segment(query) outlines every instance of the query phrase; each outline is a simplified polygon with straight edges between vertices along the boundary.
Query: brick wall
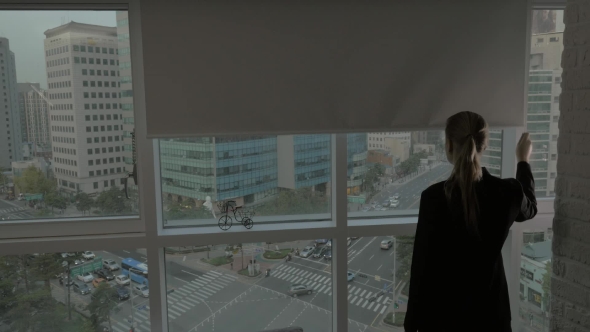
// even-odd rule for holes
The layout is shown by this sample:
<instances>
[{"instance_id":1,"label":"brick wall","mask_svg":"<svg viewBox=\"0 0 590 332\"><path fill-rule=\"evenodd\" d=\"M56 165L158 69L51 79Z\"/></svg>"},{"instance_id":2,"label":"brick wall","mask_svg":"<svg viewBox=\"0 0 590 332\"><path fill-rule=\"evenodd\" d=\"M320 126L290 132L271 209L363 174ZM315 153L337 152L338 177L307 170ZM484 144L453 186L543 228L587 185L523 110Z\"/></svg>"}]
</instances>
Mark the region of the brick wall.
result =
<instances>
[{"instance_id":1,"label":"brick wall","mask_svg":"<svg viewBox=\"0 0 590 332\"><path fill-rule=\"evenodd\" d=\"M566 27L563 40L564 48L562 59L563 74L560 107L558 154L554 227L553 254L553 275L551 289L552 294L551 309L552 316L551 331L581 331L590 332L590 114L590 1L568 0L564 18Z\"/></svg>"}]
</instances>

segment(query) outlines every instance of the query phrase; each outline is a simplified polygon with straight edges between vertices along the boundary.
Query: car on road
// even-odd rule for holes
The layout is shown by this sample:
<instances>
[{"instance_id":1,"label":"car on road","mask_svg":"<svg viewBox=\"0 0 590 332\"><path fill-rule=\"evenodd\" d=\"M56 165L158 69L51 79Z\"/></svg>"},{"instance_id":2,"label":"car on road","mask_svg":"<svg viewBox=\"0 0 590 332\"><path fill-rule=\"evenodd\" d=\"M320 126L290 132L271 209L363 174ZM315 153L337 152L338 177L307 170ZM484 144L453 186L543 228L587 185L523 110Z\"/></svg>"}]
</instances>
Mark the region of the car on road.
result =
<instances>
[{"instance_id":1,"label":"car on road","mask_svg":"<svg viewBox=\"0 0 590 332\"><path fill-rule=\"evenodd\" d=\"M82 255L82 257L86 260L90 260L95 258L96 257L94 253L91 251L84 251Z\"/></svg>"},{"instance_id":2,"label":"car on road","mask_svg":"<svg viewBox=\"0 0 590 332\"><path fill-rule=\"evenodd\" d=\"M101 269L100 269L95 272L97 276L103 278L107 280L107 281L114 280L115 277L111 271L105 268Z\"/></svg>"},{"instance_id":3,"label":"car on road","mask_svg":"<svg viewBox=\"0 0 590 332\"><path fill-rule=\"evenodd\" d=\"M351 238L349 236L347 239L347 246L350 246L352 242Z\"/></svg>"},{"instance_id":4,"label":"car on road","mask_svg":"<svg viewBox=\"0 0 590 332\"><path fill-rule=\"evenodd\" d=\"M396 208L398 207L400 203L399 204L399 200L394 200L392 201L391 202L391 206L392 208Z\"/></svg>"},{"instance_id":5,"label":"car on road","mask_svg":"<svg viewBox=\"0 0 590 332\"><path fill-rule=\"evenodd\" d=\"M388 200L384 200L386 201L383 201L381 205L384 207L389 207L390 203L390 201Z\"/></svg>"},{"instance_id":6,"label":"car on road","mask_svg":"<svg viewBox=\"0 0 590 332\"><path fill-rule=\"evenodd\" d=\"M360 211L365 212L369 212L371 209L371 207L367 206L365 207Z\"/></svg>"},{"instance_id":7,"label":"car on road","mask_svg":"<svg viewBox=\"0 0 590 332\"><path fill-rule=\"evenodd\" d=\"M347 281L349 282L353 280L354 280L355 274L349 271L347 273Z\"/></svg>"},{"instance_id":8,"label":"car on road","mask_svg":"<svg viewBox=\"0 0 590 332\"><path fill-rule=\"evenodd\" d=\"M314 247L312 246L307 246L301 251L300 256L306 258L310 256L313 252L314 251Z\"/></svg>"},{"instance_id":9,"label":"car on road","mask_svg":"<svg viewBox=\"0 0 590 332\"><path fill-rule=\"evenodd\" d=\"M119 270L120 269L119 265L113 260L111 259L105 259L107 260L103 260L103 266L111 271Z\"/></svg>"},{"instance_id":10,"label":"car on road","mask_svg":"<svg viewBox=\"0 0 590 332\"><path fill-rule=\"evenodd\" d=\"M395 193L393 196L394 201L395 200L399 200L400 198L400 194L399 193Z\"/></svg>"},{"instance_id":11,"label":"car on road","mask_svg":"<svg viewBox=\"0 0 590 332\"><path fill-rule=\"evenodd\" d=\"M115 282L119 285L128 285L130 284L130 280L128 277L128 276L122 274L115 277Z\"/></svg>"},{"instance_id":12,"label":"car on road","mask_svg":"<svg viewBox=\"0 0 590 332\"><path fill-rule=\"evenodd\" d=\"M329 240L326 244L325 246L327 247L331 247L331 240Z\"/></svg>"},{"instance_id":13,"label":"car on road","mask_svg":"<svg viewBox=\"0 0 590 332\"><path fill-rule=\"evenodd\" d=\"M393 245L393 241L390 239L385 239L387 240L382 240L380 246L381 249L389 250Z\"/></svg>"},{"instance_id":14,"label":"car on road","mask_svg":"<svg viewBox=\"0 0 590 332\"><path fill-rule=\"evenodd\" d=\"M85 272L81 274L80 274L77 276L78 280L82 281L86 283L92 282L94 280L94 276L89 272Z\"/></svg>"},{"instance_id":15,"label":"car on road","mask_svg":"<svg viewBox=\"0 0 590 332\"><path fill-rule=\"evenodd\" d=\"M86 295L90 293L91 291L87 284L77 281L76 283L75 281L72 287L73 291L82 295Z\"/></svg>"},{"instance_id":16,"label":"car on road","mask_svg":"<svg viewBox=\"0 0 590 332\"><path fill-rule=\"evenodd\" d=\"M350 237L350 239L355 240L359 238L360 237Z\"/></svg>"},{"instance_id":17,"label":"car on road","mask_svg":"<svg viewBox=\"0 0 590 332\"><path fill-rule=\"evenodd\" d=\"M74 265L78 265L82 264L82 260L78 259L77 258L74 262Z\"/></svg>"},{"instance_id":18,"label":"car on road","mask_svg":"<svg viewBox=\"0 0 590 332\"><path fill-rule=\"evenodd\" d=\"M300 295L308 294L312 294L312 290L309 286L300 284L292 284L288 291L288 294L293 297L296 297Z\"/></svg>"},{"instance_id":19,"label":"car on road","mask_svg":"<svg viewBox=\"0 0 590 332\"><path fill-rule=\"evenodd\" d=\"M143 297L149 297L149 288L145 285L133 285L133 291L134 293Z\"/></svg>"},{"instance_id":20,"label":"car on road","mask_svg":"<svg viewBox=\"0 0 590 332\"><path fill-rule=\"evenodd\" d=\"M324 259L327 260L331 260L332 258L332 251L333 250L329 249L324 253Z\"/></svg>"},{"instance_id":21,"label":"car on road","mask_svg":"<svg viewBox=\"0 0 590 332\"><path fill-rule=\"evenodd\" d=\"M116 298L120 301L127 299L129 299L130 295L129 289L126 287L122 285L119 285L114 288L115 291L114 296Z\"/></svg>"},{"instance_id":22,"label":"car on road","mask_svg":"<svg viewBox=\"0 0 590 332\"><path fill-rule=\"evenodd\" d=\"M92 283L94 287L95 288L100 287L98 286L102 283L106 283L106 279L100 278L94 278L96 279L92 280ZM108 283L107 284L108 286Z\"/></svg>"},{"instance_id":23,"label":"car on road","mask_svg":"<svg viewBox=\"0 0 590 332\"><path fill-rule=\"evenodd\" d=\"M326 244L328 241L328 239L318 239L314 241L318 244Z\"/></svg>"},{"instance_id":24,"label":"car on road","mask_svg":"<svg viewBox=\"0 0 590 332\"><path fill-rule=\"evenodd\" d=\"M325 247L317 247L314 251L312 257L314 258L318 258L322 257L324 253L327 249L327 247L323 246Z\"/></svg>"},{"instance_id":25,"label":"car on road","mask_svg":"<svg viewBox=\"0 0 590 332\"><path fill-rule=\"evenodd\" d=\"M378 204L373 208L377 211L382 211L380 210L384 207L380 204Z\"/></svg>"}]
</instances>

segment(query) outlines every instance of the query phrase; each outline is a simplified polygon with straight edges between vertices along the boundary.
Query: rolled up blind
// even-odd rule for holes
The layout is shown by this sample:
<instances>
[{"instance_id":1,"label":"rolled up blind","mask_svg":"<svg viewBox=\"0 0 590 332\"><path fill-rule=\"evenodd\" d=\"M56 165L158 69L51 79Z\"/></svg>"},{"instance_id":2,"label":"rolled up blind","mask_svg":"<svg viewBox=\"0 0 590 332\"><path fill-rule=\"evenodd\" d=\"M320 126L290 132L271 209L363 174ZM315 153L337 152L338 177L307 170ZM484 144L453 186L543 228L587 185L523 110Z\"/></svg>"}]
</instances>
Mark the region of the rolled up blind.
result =
<instances>
[{"instance_id":1,"label":"rolled up blind","mask_svg":"<svg viewBox=\"0 0 590 332\"><path fill-rule=\"evenodd\" d=\"M492 127L523 126L524 120L528 3L523 0L474 1L470 0L374 1L273 0L269 1L179 1L141 0L141 10L148 138L266 133L274 134L361 132L442 128L447 117L459 111L468 110L481 113Z\"/></svg>"}]
</instances>

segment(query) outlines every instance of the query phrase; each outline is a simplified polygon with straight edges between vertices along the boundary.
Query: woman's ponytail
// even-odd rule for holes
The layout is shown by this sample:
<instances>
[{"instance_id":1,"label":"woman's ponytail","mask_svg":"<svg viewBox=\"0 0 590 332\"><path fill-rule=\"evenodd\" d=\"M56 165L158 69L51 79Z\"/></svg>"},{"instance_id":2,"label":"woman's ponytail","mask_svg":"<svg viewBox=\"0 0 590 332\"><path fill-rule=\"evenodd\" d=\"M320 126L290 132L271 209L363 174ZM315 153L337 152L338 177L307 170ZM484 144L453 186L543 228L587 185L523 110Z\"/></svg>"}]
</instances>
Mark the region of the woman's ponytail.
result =
<instances>
[{"instance_id":1,"label":"woman's ponytail","mask_svg":"<svg viewBox=\"0 0 590 332\"><path fill-rule=\"evenodd\" d=\"M461 201L463 208L464 219L468 228L478 234L477 220L479 207L475 190L475 183L481 179L482 175L482 171L478 154L485 149L487 142L487 126L482 117L475 113L469 112L461 112L447 119L446 138L452 142L454 148L453 161L454 167L450 177L445 184L445 194L449 202L451 201L454 191L458 189L461 195Z\"/></svg>"}]
</instances>

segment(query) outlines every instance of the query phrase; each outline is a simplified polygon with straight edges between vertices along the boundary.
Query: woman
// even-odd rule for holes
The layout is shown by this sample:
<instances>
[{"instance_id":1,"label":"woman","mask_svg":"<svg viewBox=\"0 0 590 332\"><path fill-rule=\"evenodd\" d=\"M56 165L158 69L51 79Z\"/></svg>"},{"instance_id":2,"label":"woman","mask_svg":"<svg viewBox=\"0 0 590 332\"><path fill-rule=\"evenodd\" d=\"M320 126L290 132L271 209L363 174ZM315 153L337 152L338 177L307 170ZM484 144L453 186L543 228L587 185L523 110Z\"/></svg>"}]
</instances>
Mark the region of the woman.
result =
<instances>
[{"instance_id":1,"label":"woman","mask_svg":"<svg viewBox=\"0 0 590 332\"><path fill-rule=\"evenodd\" d=\"M408 306L404 326L406 332L453 331L489 331L500 332L511 331L511 318L507 285L502 260L501 251L513 221L523 221L533 218L537 212L533 176L528 162L532 147L528 132L522 135L516 149L517 164L516 179L501 179L493 176L484 168L480 166L482 152L486 149L488 141L488 130L486 122L480 115L470 112L461 112L450 117L447 121L445 132L447 157L453 168L448 180L432 185L422 193L412 261Z\"/></svg>"}]
</instances>

